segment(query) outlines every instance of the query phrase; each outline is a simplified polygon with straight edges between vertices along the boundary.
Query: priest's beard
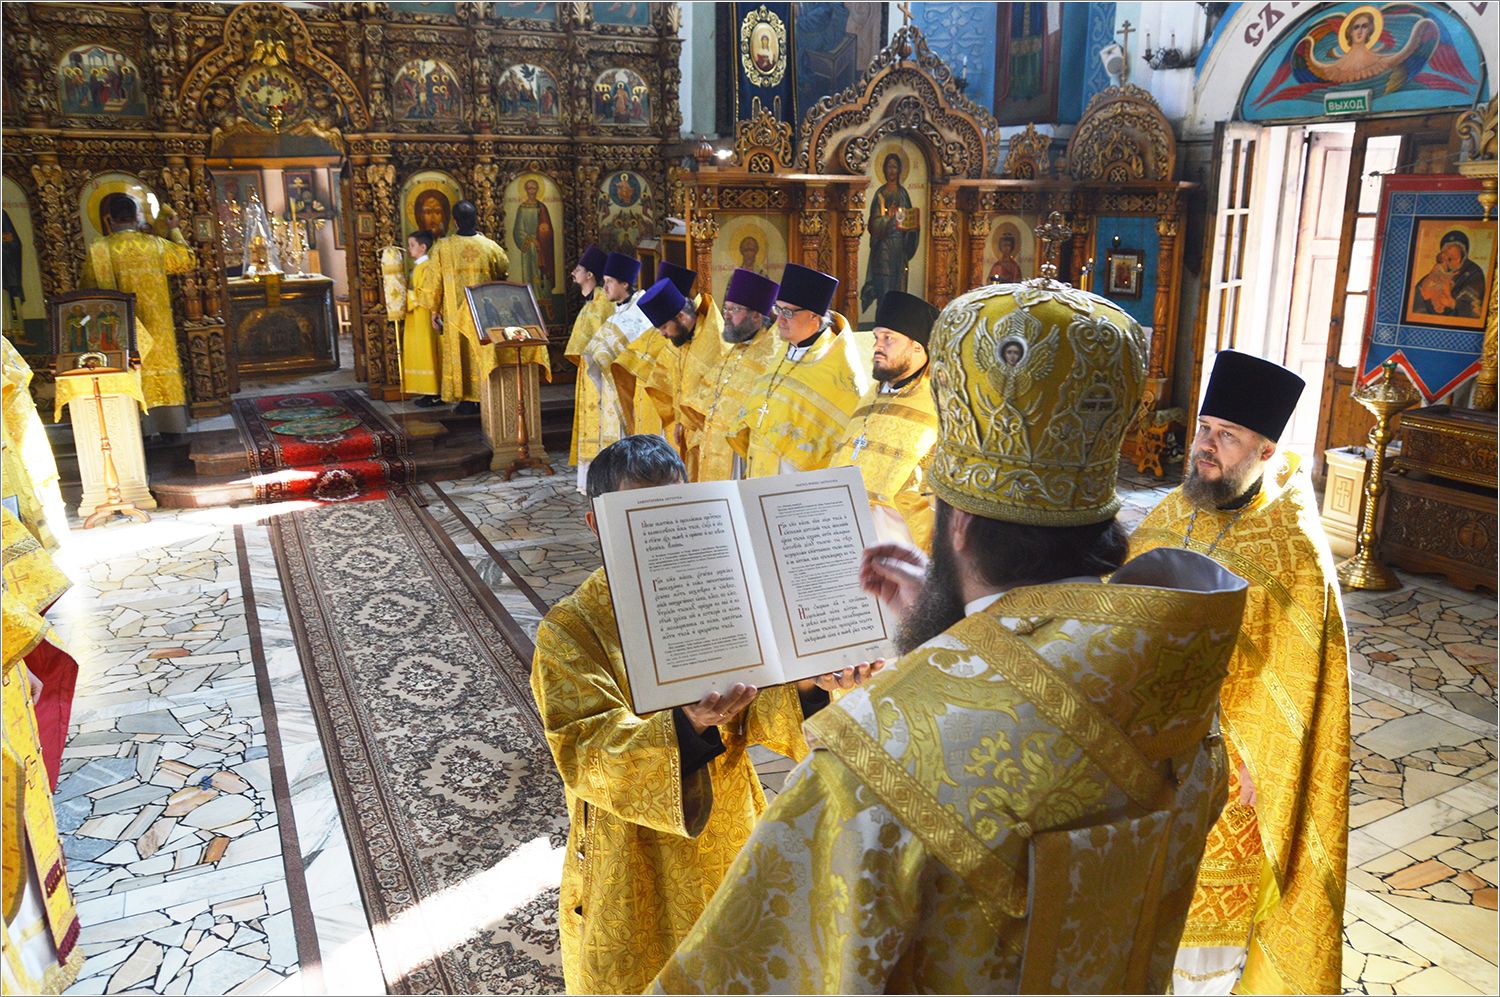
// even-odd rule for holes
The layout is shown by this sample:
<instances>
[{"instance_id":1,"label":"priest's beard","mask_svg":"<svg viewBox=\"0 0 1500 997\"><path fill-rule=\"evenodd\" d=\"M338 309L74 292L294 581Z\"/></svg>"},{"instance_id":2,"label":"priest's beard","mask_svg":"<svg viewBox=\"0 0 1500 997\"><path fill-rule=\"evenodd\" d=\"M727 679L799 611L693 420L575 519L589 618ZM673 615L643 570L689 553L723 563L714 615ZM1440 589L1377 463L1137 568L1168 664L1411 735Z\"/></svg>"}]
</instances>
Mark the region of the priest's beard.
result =
<instances>
[{"instance_id":1,"label":"priest's beard","mask_svg":"<svg viewBox=\"0 0 1500 997\"><path fill-rule=\"evenodd\" d=\"M915 344L908 342L904 349L877 357L873 365L872 374L875 381L885 383L903 380L915 371Z\"/></svg>"},{"instance_id":2,"label":"priest's beard","mask_svg":"<svg viewBox=\"0 0 1500 997\"><path fill-rule=\"evenodd\" d=\"M765 327L763 318L757 313L743 313L738 322L731 322L726 315L722 331L722 338L724 342L731 344L740 344L752 341Z\"/></svg>"},{"instance_id":3,"label":"priest's beard","mask_svg":"<svg viewBox=\"0 0 1500 997\"><path fill-rule=\"evenodd\" d=\"M1239 464L1228 466L1202 451L1195 451L1188 462L1182 489L1184 497L1194 507L1202 509L1215 509L1225 507L1244 494L1257 481L1264 471L1264 463L1256 453L1252 453ZM1205 478L1198 469L1199 460L1211 462L1219 467L1220 473L1216 479Z\"/></svg>"},{"instance_id":4,"label":"priest's beard","mask_svg":"<svg viewBox=\"0 0 1500 997\"><path fill-rule=\"evenodd\" d=\"M691 342L694 334L694 324L685 324L680 315L670 320L662 327L662 332L673 346L680 348Z\"/></svg>"},{"instance_id":5,"label":"priest's beard","mask_svg":"<svg viewBox=\"0 0 1500 997\"><path fill-rule=\"evenodd\" d=\"M903 655L944 632L964 618L966 605L962 596L955 556L948 531L952 510L944 503L938 503L935 518L932 555L923 587L914 604L903 620L895 639L898 652Z\"/></svg>"}]
</instances>

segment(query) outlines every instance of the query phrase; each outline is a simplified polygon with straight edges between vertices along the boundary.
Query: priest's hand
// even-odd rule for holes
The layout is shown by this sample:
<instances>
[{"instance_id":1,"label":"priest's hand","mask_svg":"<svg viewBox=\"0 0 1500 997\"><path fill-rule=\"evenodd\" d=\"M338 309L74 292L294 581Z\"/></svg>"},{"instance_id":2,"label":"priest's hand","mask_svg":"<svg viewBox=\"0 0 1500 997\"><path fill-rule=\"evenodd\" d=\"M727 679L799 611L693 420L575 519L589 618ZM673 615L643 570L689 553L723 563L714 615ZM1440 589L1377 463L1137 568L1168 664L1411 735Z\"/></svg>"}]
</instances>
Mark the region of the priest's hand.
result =
<instances>
[{"instance_id":1,"label":"priest's hand","mask_svg":"<svg viewBox=\"0 0 1500 997\"><path fill-rule=\"evenodd\" d=\"M1241 761L1238 765L1239 794L1238 801L1240 805L1255 808L1258 798L1257 791L1248 768Z\"/></svg>"},{"instance_id":2,"label":"priest's hand","mask_svg":"<svg viewBox=\"0 0 1500 997\"><path fill-rule=\"evenodd\" d=\"M36 704L39 700L43 690L43 683L35 674L23 665L22 669L28 681L31 704Z\"/></svg>"},{"instance_id":3,"label":"priest's hand","mask_svg":"<svg viewBox=\"0 0 1500 997\"><path fill-rule=\"evenodd\" d=\"M883 668L886 663L884 659L877 659L872 662L863 663L834 672L821 674L812 679L804 680L796 683L800 692L810 691L814 687L830 693L836 690L846 691L858 687Z\"/></svg>"},{"instance_id":4,"label":"priest's hand","mask_svg":"<svg viewBox=\"0 0 1500 997\"><path fill-rule=\"evenodd\" d=\"M899 620L904 618L914 604L924 585L928 566L928 557L916 548L902 543L879 543L864 549L861 562L860 582L864 591L881 600Z\"/></svg>"},{"instance_id":5,"label":"priest's hand","mask_svg":"<svg viewBox=\"0 0 1500 997\"><path fill-rule=\"evenodd\" d=\"M723 696L716 692L707 693L697 704L680 707L698 734L710 727L724 724L743 711L757 695L756 687L737 683Z\"/></svg>"}]
</instances>

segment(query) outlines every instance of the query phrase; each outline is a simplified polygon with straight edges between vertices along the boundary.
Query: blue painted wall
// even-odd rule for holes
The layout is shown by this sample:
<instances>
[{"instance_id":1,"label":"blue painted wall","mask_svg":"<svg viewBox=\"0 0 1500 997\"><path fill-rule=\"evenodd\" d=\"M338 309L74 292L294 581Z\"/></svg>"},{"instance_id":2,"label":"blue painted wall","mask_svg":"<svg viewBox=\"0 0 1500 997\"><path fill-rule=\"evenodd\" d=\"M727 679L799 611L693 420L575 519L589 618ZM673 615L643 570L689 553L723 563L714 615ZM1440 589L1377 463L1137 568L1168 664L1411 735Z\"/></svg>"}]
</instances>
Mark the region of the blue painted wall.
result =
<instances>
[{"instance_id":1,"label":"blue painted wall","mask_svg":"<svg viewBox=\"0 0 1500 997\"><path fill-rule=\"evenodd\" d=\"M1058 84L1058 121L1062 123L1076 123L1081 119L1085 103L1085 84L1088 60L1098 63L1096 52L1088 49L1089 36L1089 3L1062 3L1062 36L1060 42L1060 70Z\"/></svg>"},{"instance_id":2,"label":"blue painted wall","mask_svg":"<svg viewBox=\"0 0 1500 997\"><path fill-rule=\"evenodd\" d=\"M1081 102L1084 109L1095 95L1111 85L1111 80L1098 56L1099 52L1115 40L1116 6L1114 2L1088 3L1087 40L1085 44L1084 84Z\"/></svg>"},{"instance_id":3,"label":"blue painted wall","mask_svg":"<svg viewBox=\"0 0 1500 997\"><path fill-rule=\"evenodd\" d=\"M990 3L958 2L930 2L912 4L913 21L924 34L933 52L945 61L956 75L962 71L968 82L965 96L988 110L993 107L995 84L994 76L997 38L997 22L995 5Z\"/></svg>"},{"instance_id":4,"label":"blue painted wall","mask_svg":"<svg viewBox=\"0 0 1500 997\"><path fill-rule=\"evenodd\" d=\"M1142 250L1145 254L1141 296L1137 299L1131 298L1111 299L1144 326L1152 325L1157 282L1156 268L1159 243L1154 217L1100 217L1097 223L1097 236L1094 249L1095 271L1089 282L1089 289L1109 298L1104 271L1107 254L1113 247L1113 236L1120 236L1120 249Z\"/></svg>"}]
</instances>

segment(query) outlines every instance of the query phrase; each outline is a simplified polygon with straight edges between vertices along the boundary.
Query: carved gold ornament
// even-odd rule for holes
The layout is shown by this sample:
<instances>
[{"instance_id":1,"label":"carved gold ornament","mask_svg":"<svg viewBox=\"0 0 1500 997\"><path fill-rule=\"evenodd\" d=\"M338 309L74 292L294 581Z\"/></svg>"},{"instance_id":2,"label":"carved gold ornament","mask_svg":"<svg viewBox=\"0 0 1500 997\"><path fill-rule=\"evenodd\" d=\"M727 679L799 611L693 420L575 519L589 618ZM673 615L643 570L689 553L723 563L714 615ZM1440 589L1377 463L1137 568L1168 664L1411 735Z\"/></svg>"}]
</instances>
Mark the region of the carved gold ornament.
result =
<instances>
[{"instance_id":1,"label":"carved gold ornament","mask_svg":"<svg viewBox=\"0 0 1500 997\"><path fill-rule=\"evenodd\" d=\"M777 87L785 77L788 57L788 36L786 25L778 15L763 5L743 17L740 29L740 52L742 69L753 84L762 87Z\"/></svg>"}]
</instances>

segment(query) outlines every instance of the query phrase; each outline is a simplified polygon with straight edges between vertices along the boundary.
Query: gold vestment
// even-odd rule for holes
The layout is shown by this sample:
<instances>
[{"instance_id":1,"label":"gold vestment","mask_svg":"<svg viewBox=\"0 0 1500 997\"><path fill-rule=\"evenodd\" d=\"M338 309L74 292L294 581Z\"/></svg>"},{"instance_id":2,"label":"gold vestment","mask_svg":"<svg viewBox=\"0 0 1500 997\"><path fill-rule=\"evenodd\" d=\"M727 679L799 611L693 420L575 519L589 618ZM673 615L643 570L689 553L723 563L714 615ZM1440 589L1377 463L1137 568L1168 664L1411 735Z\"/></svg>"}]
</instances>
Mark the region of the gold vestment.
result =
<instances>
[{"instance_id":1,"label":"gold vestment","mask_svg":"<svg viewBox=\"0 0 1500 997\"><path fill-rule=\"evenodd\" d=\"M613 308L601 287L597 287L592 295L584 304L577 315L563 356L578 367L575 383L575 406L569 461L573 465L579 461L579 441L591 436L597 438L600 418L599 405L600 399L598 390L585 369L584 350L588 342Z\"/></svg>"},{"instance_id":2,"label":"gold vestment","mask_svg":"<svg viewBox=\"0 0 1500 997\"><path fill-rule=\"evenodd\" d=\"M424 281L426 272L431 266L430 259L424 258L413 265L402 327L402 387L406 393L438 396L440 389L441 347L432 323L432 313L422 305L415 289Z\"/></svg>"},{"instance_id":3,"label":"gold vestment","mask_svg":"<svg viewBox=\"0 0 1500 997\"><path fill-rule=\"evenodd\" d=\"M868 391L844 430L843 438L830 461L830 466L856 465L861 471L872 504L895 511L904 523L915 545L930 552L934 518L934 511L926 481L931 452L938 438L938 420L929 372L924 371L901 389L887 394L878 383Z\"/></svg>"},{"instance_id":4,"label":"gold vestment","mask_svg":"<svg viewBox=\"0 0 1500 997\"><path fill-rule=\"evenodd\" d=\"M700 424L697 475L692 481L730 480L733 475L734 452L729 441L729 433L739 420L746 395L781 353L784 345L774 331L761 331L749 342L728 345L715 368L704 376L704 389L696 397L685 399L686 418L692 423Z\"/></svg>"},{"instance_id":5,"label":"gold vestment","mask_svg":"<svg viewBox=\"0 0 1500 997\"><path fill-rule=\"evenodd\" d=\"M798 760L806 753L800 702L792 685L763 689L745 712L720 730L726 752L683 778L672 709L641 716L634 714L606 576L601 568L547 614L538 631L531 682L550 747L563 780L570 821L561 888L560 930L565 981L569 992L640 993L700 916L766 803L746 747L755 742Z\"/></svg>"},{"instance_id":6,"label":"gold vestment","mask_svg":"<svg viewBox=\"0 0 1500 997\"><path fill-rule=\"evenodd\" d=\"M669 420L673 428L668 440L678 447L688 470L688 481L698 481L703 422L697 413L711 406L712 384L708 381L728 347L722 340L723 321L721 312L708 293L698 295L696 306L697 318L693 338L685 348L672 347L657 365L657 371L647 388L648 397L655 404L665 423Z\"/></svg>"},{"instance_id":7,"label":"gold vestment","mask_svg":"<svg viewBox=\"0 0 1500 997\"><path fill-rule=\"evenodd\" d=\"M671 441L670 404L666 409L666 418L648 394L650 383L659 376L665 382L668 376L662 368L672 349L665 336L653 327L630 340L616 356L609 369L620 405L624 434L658 435Z\"/></svg>"},{"instance_id":8,"label":"gold vestment","mask_svg":"<svg viewBox=\"0 0 1500 997\"><path fill-rule=\"evenodd\" d=\"M753 833L703 916L654 983L664 992L857 993L1164 992L1206 835L1225 801L1225 755L1213 724L1218 692L1244 603L1244 583L1202 559L1175 552L1152 560L1158 582L1127 565L1110 584L1068 583L1012 589L807 721L813 757L796 769ZM1120 583L1133 570L1141 582Z\"/></svg>"},{"instance_id":9,"label":"gold vestment","mask_svg":"<svg viewBox=\"0 0 1500 997\"><path fill-rule=\"evenodd\" d=\"M747 478L779 475L786 465L797 472L827 468L843 429L872 382L869 360L844 316L833 313L833 322L799 360L790 360L783 351L745 396L744 406L729 435L730 446L748 462Z\"/></svg>"},{"instance_id":10,"label":"gold vestment","mask_svg":"<svg viewBox=\"0 0 1500 997\"><path fill-rule=\"evenodd\" d=\"M67 532L66 513L60 493L58 472L52 450L29 388L34 372L8 339L0 337L0 364L3 368L3 461L0 471L0 495L16 497L20 519L48 551L60 545L56 534Z\"/></svg>"},{"instance_id":11,"label":"gold vestment","mask_svg":"<svg viewBox=\"0 0 1500 997\"><path fill-rule=\"evenodd\" d=\"M1182 547L1206 553L1251 584L1244 623L1223 689L1221 721L1231 759L1247 766L1259 797L1253 809L1232 801L1209 840L1183 947L1245 946L1249 936L1250 948L1242 982L1266 978L1261 960L1295 993L1331 993L1340 989L1348 825L1350 720L1347 647L1340 588L1308 483L1295 473L1296 455L1287 455L1279 470L1269 469L1261 491L1240 512L1205 510L1197 516L1191 539L1186 536L1193 509L1177 488L1148 515L1132 537L1132 554L1160 547ZM1263 862L1270 865L1281 898L1254 926Z\"/></svg>"},{"instance_id":12,"label":"gold vestment","mask_svg":"<svg viewBox=\"0 0 1500 997\"><path fill-rule=\"evenodd\" d=\"M480 344L465 291L468 286L505 279L508 269L508 257L500 244L478 233L471 235L450 235L436 240L429 253L428 265L420 276L413 275L418 305L442 316L441 350L442 354L441 398L445 401L479 401L482 389L498 363L497 350Z\"/></svg>"},{"instance_id":13,"label":"gold vestment","mask_svg":"<svg viewBox=\"0 0 1500 997\"><path fill-rule=\"evenodd\" d=\"M598 396L598 422L593 432L579 437L577 459L581 468L602 450L624 436L624 425L621 402L611 370L615 361L634 339L654 332L645 316L635 304L643 292L637 291L624 301L610 306L613 310L606 313L605 317L583 348L583 371L592 381Z\"/></svg>"},{"instance_id":14,"label":"gold vestment","mask_svg":"<svg viewBox=\"0 0 1500 997\"><path fill-rule=\"evenodd\" d=\"M139 231L118 232L97 240L88 248L82 285L136 294L136 318L149 334L149 342L138 339L143 389L148 408L186 405L187 399L177 346L168 275L190 272L196 264L191 248L179 241L181 234L175 230L173 241Z\"/></svg>"}]
</instances>

